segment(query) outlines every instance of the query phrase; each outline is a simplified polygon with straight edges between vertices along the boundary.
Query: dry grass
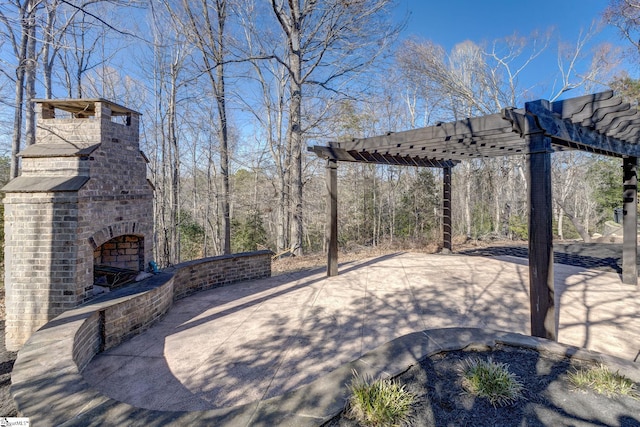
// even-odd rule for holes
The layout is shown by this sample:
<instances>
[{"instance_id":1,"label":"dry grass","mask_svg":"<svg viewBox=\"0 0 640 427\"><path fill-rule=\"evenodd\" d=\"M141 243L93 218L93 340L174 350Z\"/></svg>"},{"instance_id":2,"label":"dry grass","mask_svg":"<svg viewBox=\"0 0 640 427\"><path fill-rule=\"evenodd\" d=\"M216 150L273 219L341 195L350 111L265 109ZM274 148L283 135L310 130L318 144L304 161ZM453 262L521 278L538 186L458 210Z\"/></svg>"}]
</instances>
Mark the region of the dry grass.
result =
<instances>
[{"instance_id":1,"label":"dry grass","mask_svg":"<svg viewBox=\"0 0 640 427\"><path fill-rule=\"evenodd\" d=\"M360 425L376 427L381 426L398 426L404 424L408 418L416 398L413 394L405 390L405 386L390 378L374 380L369 377L361 377L354 371L354 378L349 388L351 395L349 399L347 413L348 417L356 420Z\"/></svg>"},{"instance_id":2,"label":"dry grass","mask_svg":"<svg viewBox=\"0 0 640 427\"><path fill-rule=\"evenodd\" d=\"M493 362L491 358L484 360L477 358L470 358L465 361L460 368L462 379L462 385L465 391L472 395L488 399L494 407L498 407L511 404L522 397L523 385L513 373L509 371L508 366L504 363L499 363Z\"/></svg>"},{"instance_id":3,"label":"dry grass","mask_svg":"<svg viewBox=\"0 0 640 427\"><path fill-rule=\"evenodd\" d=\"M409 242L405 241L392 243L382 244L374 247L351 244L344 248L340 248L338 260L340 264L349 262L360 261L365 259L377 257L400 252L412 252L433 254L438 252L442 249L438 244L432 243ZM273 260L272 265L272 275L278 275L290 272L309 270L326 267L327 263L327 258L326 254L320 253L314 253L297 257L293 256ZM493 246L497 245L504 246L521 244L524 242L511 240L501 241L491 241L469 240L462 236L454 236L453 241L453 245L454 251L459 251Z\"/></svg>"},{"instance_id":4,"label":"dry grass","mask_svg":"<svg viewBox=\"0 0 640 427\"><path fill-rule=\"evenodd\" d=\"M617 372L610 371L606 366L602 364L588 369L579 369L569 374L569 380L577 389L586 390L590 389L609 397L621 395L630 396L637 399L640 398L640 393L636 388L635 383Z\"/></svg>"},{"instance_id":5,"label":"dry grass","mask_svg":"<svg viewBox=\"0 0 640 427\"><path fill-rule=\"evenodd\" d=\"M340 251L338 258L340 264L362 260L406 251L425 253L436 253L440 248L435 244L429 244L425 246L416 247L397 245L381 245L374 247L354 245L350 245L349 248ZM309 270L326 267L327 263L327 254L316 253L314 254L306 254L302 256L291 256L273 260L272 265L272 275L278 275L291 272Z\"/></svg>"}]
</instances>

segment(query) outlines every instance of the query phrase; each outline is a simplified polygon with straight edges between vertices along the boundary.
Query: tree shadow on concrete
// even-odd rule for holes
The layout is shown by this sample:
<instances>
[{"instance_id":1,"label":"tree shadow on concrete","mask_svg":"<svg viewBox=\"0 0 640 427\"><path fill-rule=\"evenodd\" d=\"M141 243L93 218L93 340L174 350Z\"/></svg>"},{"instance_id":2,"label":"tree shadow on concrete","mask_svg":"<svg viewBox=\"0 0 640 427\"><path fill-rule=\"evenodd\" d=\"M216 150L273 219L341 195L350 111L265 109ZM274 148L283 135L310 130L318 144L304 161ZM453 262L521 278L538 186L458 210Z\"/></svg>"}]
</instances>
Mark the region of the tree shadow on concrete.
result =
<instances>
[{"instance_id":1,"label":"tree shadow on concrete","mask_svg":"<svg viewBox=\"0 0 640 427\"><path fill-rule=\"evenodd\" d=\"M637 297L637 288L633 285L622 284L618 275L606 270L596 270L580 266L560 265L556 264L554 274L556 317L558 324L558 338L559 342L579 347L586 348L625 359L637 361L640 357L640 346L637 339L628 338L640 336L640 302ZM528 259L510 256L497 256L498 260L521 265L527 267ZM527 293L528 278L524 278L522 283Z\"/></svg>"},{"instance_id":2,"label":"tree shadow on concrete","mask_svg":"<svg viewBox=\"0 0 640 427\"><path fill-rule=\"evenodd\" d=\"M336 369L385 343L405 334L426 329L459 326L486 328L529 334L528 270L526 266L492 260L480 263L466 257L399 254L352 265L335 278L325 278L321 271L279 276L262 281L211 290L189 297L199 305L196 311L182 309L179 303L161 324L145 333L147 339L132 339L129 346L123 345L106 355L123 358L140 346L144 347L150 338L159 344L149 348L142 348L142 356L157 359L150 374L145 372L143 362L138 372L127 371L126 362L111 372L102 373L104 378L122 369L121 376L152 382L156 376L165 378L143 392L159 394L160 410L187 408L197 411L226 410L231 407L286 394ZM184 348L178 356L166 354L166 350L177 335L184 336L173 345L186 342L194 348ZM295 413L297 402L281 410L272 408L271 414ZM117 399L114 393L122 390L122 385L112 381L114 388L103 392ZM325 397L320 393L305 398L322 402ZM215 334L231 325L233 329L222 337ZM87 369L87 377L99 378L98 372ZM342 397L346 399L346 379L341 388ZM137 407L141 404L120 398ZM100 379L93 384L100 389ZM202 411L199 419L207 419Z\"/></svg>"},{"instance_id":3,"label":"tree shadow on concrete","mask_svg":"<svg viewBox=\"0 0 640 427\"><path fill-rule=\"evenodd\" d=\"M323 269L282 275L262 280L241 283L196 294L182 301L178 301L165 318L143 334L99 355L88 365L83 374L89 383L109 396L142 408L165 410L175 410L188 406L193 410L205 410L250 402L246 395L260 399L264 395L254 393L262 389L259 381L254 385L253 380L271 374L277 365L281 351L294 341L304 342L305 336L292 334L291 325L300 321L290 316L278 314L278 307L273 308L274 314L247 327L246 319L258 316L257 309L275 300L279 306L295 303L310 304L305 298L312 298L326 278ZM177 366L168 366L164 347L177 336L190 343L196 342L195 346L182 348L173 360ZM340 268L344 275L399 255L391 254ZM232 343L227 336L218 337L211 331L221 322L229 335L242 337ZM185 377L189 378L190 388L183 385ZM205 369L197 369L209 359ZM345 363L358 356L354 356L344 359ZM326 325L317 325L323 331ZM301 296L305 291L309 295Z\"/></svg>"}]
</instances>

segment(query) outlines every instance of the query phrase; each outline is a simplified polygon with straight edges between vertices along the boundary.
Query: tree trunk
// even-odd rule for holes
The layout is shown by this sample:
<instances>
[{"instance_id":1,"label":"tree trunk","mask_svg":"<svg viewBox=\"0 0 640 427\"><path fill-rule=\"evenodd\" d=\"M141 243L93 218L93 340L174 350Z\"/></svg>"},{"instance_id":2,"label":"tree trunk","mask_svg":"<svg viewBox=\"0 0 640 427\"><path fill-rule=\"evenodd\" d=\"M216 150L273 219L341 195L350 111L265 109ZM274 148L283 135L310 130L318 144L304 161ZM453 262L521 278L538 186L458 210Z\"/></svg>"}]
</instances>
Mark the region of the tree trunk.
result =
<instances>
[{"instance_id":1,"label":"tree trunk","mask_svg":"<svg viewBox=\"0 0 640 427\"><path fill-rule=\"evenodd\" d=\"M562 210L570 220L585 243L590 243L591 239L589 234L587 230L574 215L567 210L564 203L558 202L558 203Z\"/></svg>"},{"instance_id":2,"label":"tree trunk","mask_svg":"<svg viewBox=\"0 0 640 427\"><path fill-rule=\"evenodd\" d=\"M24 95L24 65L20 65L17 70L16 76L15 95L15 108L11 154L10 177L15 179L19 174L19 159L18 154L21 148L22 132L22 121L23 117L22 110ZM26 37L25 39L25 52L26 50Z\"/></svg>"},{"instance_id":3,"label":"tree trunk","mask_svg":"<svg viewBox=\"0 0 640 427\"><path fill-rule=\"evenodd\" d=\"M224 254L229 254L231 250L230 194L229 171L229 155L228 124L226 106L225 74L224 63L226 47L225 28L227 13L227 2L223 0L218 0L211 2L204 0L200 1L200 9L194 12L191 2L185 0L182 2L189 19L188 30L201 53L206 71L215 97L218 116L218 129L220 168L222 183L222 191L218 201L219 208L222 212L222 246ZM214 21L211 20L210 11L211 6L214 11ZM179 21L179 16L173 18Z\"/></svg>"},{"instance_id":4,"label":"tree trunk","mask_svg":"<svg viewBox=\"0 0 640 427\"><path fill-rule=\"evenodd\" d=\"M295 255L302 255L303 223L303 191L302 168L302 132L301 128L302 106L302 88L301 83L302 73L300 53L300 36L299 31L293 31L291 43L292 50L291 59L291 69L293 73L291 81L291 110L290 123L292 147L292 206L293 210L292 221L292 245Z\"/></svg>"},{"instance_id":5,"label":"tree trunk","mask_svg":"<svg viewBox=\"0 0 640 427\"><path fill-rule=\"evenodd\" d=\"M180 160L179 147L177 138L176 125L177 113L176 109L177 97L177 67L174 62L171 66L171 79L170 96L168 110L168 130L171 184L170 197L170 225L171 229L170 236L170 249L171 253L170 260L171 264L176 264L180 262L179 214L179 180Z\"/></svg>"},{"instance_id":6,"label":"tree trunk","mask_svg":"<svg viewBox=\"0 0 640 427\"><path fill-rule=\"evenodd\" d=\"M562 208L558 209L557 229L559 240L564 240L563 230L564 214Z\"/></svg>"},{"instance_id":7,"label":"tree trunk","mask_svg":"<svg viewBox=\"0 0 640 427\"><path fill-rule=\"evenodd\" d=\"M35 130L36 126L35 105L33 101L36 97L36 92L35 87L37 66L36 47L36 33L35 16L32 14L32 20L29 25L29 34L27 48L27 60L25 72L25 144L28 146L35 144Z\"/></svg>"},{"instance_id":8,"label":"tree trunk","mask_svg":"<svg viewBox=\"0 0 640 427\"><path fill-rule=\"evenodd\" d=\"M51 52L51 47L54 42L53 33L53 26L55 21L57 6L57 1L51 4L47 4L47 18L43 36L42 58L43 74L43 82L45 90L45 99L52 99L52 76L54 59L56 54L55 48L53 55Z\"/></svg>"},{"instance_id":9,"label":"tree trunk","mask_svg":"<svg viewBox=\"0 0 640 427\"><path fill-rule=\"evenodd\" d=\"M13 130L10 172L10 177L15 179L19 174L19 161L18 154L21 148L22 136L23 111L25 92L25 76L26 70L29 65L30 58L28 57L29 39L32 34L31 27L34 23L35 5L33 1L29 0L20 11L21 23L21 37L18 56L18 66L16 70L15 93L15 108Z\"/></svg>"},{"instance_id":10,"label":"tree trunk","mask_svg":"<svg viewBox=\"0 0 640 427\"><path fill-rule=\"evenodd\" d=\"M231 254L231 248L230 197L229 168L229 157L228 126L226 110L225 78L223 61L224 55L223 49L224 45L224 28L226 17L226 7L224 2L220 2L217 7L218 30L217 34L218 48L218 55L216 69L217 83L215 84L217 105L219 121L220 153L221 171L223 186L222 196L221 198L223 217L223 247L224 254Z\"/></svg>"}]
</instances>

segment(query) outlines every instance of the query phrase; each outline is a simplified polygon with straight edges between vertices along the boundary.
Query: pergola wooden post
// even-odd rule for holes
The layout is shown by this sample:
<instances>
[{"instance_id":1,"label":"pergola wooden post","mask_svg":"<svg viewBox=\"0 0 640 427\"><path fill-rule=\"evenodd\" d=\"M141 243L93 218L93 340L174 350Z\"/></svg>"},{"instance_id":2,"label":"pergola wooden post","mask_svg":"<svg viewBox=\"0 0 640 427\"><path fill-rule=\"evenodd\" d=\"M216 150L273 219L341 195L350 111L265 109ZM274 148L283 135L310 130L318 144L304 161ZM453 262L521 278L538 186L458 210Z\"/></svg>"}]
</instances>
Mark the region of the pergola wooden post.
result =
<instances>
[{"instance_id":1,"label":"pergola wooden post","mask_svg":"<svg viewBox=\"0 0 640 427\"><path fill-rule=\"evenodd\" d=\"M554 293L552 207L551 155L552 151L550 138L541 131L525 135L529 147L529 154L527 154L529 219L529 260L531 335L553 340L557 340L557 325L555 313Z\"/></svg>"},{"instance_id":2,"label":"pergola wooden post","mask_svg":"<svg viewBox=\"0 0 640 427\"><path fill-rule=\"evenodd\" d=\"M638 272L637 263L637 252L638 248L637 239L637 169L638 157L625 157L623 160L623 245L622 268L622 282L626 284L632 284L637 285L637 276Z\"/></svg>"},{"instance_id":3,"label":"pergola wooden post","mask_svg":"<svg viewBox=\"0 0 640 427\"><path fill-rule=\"evenodd\" d=\"M327 276L329 277L338 275L338 230L337 207L337 160L328 158L326 168L327 205L327 221L329 225L326 236L328 249Z\"/></svg>"},{"instance_id":4,"label":"pergola wooden post","mask_svg":"<svg viewBox=\"0 0 640 427\"><path fill-rule=\"evenodd\" d=\"M442 204L443 226L443 250L450 252L452 249L452 224L451 201L451 188L452 166L447 166L443 168L443 197Z\"/></svg>"},{"instance_id":5,"label":"pergola wooden post","mask_svg":"<svg viewBox=\"0 0 640 427\"><path fill-rule=\"evenodd\" d=\"M640 155L640 110L609 91L558 101L539 100L526 103L524 108L505 108L497 113L445 123L441 122L427 127L340 142L333 142L326 146L309 147L316 155L329 160L377 164L443 168L443 248L451 249L450 179L452 166L464 160L512 155L526 155L528 166L530 291L531 295L531 335L557 340L557 320L554 300L551 165L551 153L555 151L577 150L624 159L624 213L623 282L637 284L637 162ZM337 235L332 235L331 240L336 246L329 247L329 270L337 273ZM337 232L336 218L330 216L330 231ZM335 210L335 199L331 202Z\"/></svg>"}]
</instances>

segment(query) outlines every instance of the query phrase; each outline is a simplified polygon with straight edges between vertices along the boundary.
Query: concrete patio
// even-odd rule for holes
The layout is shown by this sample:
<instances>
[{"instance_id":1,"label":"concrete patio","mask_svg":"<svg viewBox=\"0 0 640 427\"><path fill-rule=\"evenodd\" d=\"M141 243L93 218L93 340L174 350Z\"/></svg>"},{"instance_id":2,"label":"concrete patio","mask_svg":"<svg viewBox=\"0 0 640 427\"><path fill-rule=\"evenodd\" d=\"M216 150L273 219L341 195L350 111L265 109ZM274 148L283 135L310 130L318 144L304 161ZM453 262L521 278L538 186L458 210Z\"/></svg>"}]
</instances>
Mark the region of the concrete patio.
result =
<instances>
[{"instance_id":1,"label":"concrete patio","mask_svg":"<svg viewBox=\"0 0 640 427\"><path fill-rule=\"evenodd\" d=\"M164 319L146 332L117 347L96 356L83 372L86 381L109 397L142 408L170 411L198 411L239 405L276 396L309 383L348 362L399 336L426 329L449 327L475 327L529 334L528 270L525 259L505 256L493 259L467 256L400 253L342 265L339 276L326 279L324 269L276 276L268 279L242 283L199 293L177 302ZM556 299L559 310L559 341L631 360L640 360L640 292L636 286L622 285L619 274L555 264Z\"/></svg>"}]
</instances>

